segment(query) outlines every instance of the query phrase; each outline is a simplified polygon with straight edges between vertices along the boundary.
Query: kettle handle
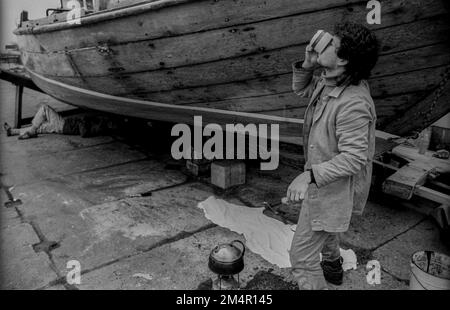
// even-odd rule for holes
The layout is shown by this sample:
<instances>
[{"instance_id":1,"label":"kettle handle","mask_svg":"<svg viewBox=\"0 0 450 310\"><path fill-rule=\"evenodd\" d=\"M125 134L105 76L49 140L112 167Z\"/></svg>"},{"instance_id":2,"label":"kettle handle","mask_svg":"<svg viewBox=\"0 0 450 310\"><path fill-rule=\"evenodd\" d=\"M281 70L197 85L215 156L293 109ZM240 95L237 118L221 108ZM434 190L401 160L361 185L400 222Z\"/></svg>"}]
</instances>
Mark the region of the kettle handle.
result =
<instances>
[{"instance_id":1,"label":"kettle handle","mask_svg":"<svg viewBox=\"0 0 450 310\"><path fill-rule=\"evenodd\" d=\"M239 240L235 240L230 243L232 244L237 242L241 244L243 249L242 250L241 258L242 257L243 257L245 253L245 247L244 243Z\"/></svg>"}]
</instances>

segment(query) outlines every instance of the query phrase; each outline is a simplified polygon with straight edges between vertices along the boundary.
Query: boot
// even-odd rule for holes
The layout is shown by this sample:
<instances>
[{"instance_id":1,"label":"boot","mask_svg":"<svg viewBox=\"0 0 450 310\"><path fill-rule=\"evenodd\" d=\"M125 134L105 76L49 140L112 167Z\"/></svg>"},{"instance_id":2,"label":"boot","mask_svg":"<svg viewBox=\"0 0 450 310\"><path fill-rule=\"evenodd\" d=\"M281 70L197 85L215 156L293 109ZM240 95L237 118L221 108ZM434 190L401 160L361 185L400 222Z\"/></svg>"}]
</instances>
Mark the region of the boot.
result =
<instances>
[{"instance_id":1,"label":"boot","mask_svg":"<svg viewBox=\"0 0 450 310\"><path fill-rule=\"evenodd\" d=\"M335 285L341 285L343 282L343 269L342 267L343 259L341 256L340 258L334 261L322 261L321 264L321 268L322 266L324 276L327 281Z\"/></svg>"},{"instance_id":2,"label":"boot","mask_svg":"<svg viewBox=\"0 0 450 310\"><path fill-rule=\"evenodd\" d=\"M8 123L4 123L4 126L3 126L6 132L6 134L8 137L13 136L19 135L20 134L20 130L19 129L15 129L11 127Z\"/></svg>"}]
</instances>

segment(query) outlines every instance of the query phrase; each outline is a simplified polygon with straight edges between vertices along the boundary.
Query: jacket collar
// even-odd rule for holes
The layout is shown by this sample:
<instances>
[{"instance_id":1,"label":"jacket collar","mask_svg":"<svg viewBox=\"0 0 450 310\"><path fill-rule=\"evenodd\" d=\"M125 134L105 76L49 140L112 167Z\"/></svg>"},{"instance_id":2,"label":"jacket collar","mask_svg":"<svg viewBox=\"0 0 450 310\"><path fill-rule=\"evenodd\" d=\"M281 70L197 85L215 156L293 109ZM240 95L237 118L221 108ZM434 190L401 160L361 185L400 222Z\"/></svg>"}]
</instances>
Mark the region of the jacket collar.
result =
<instances>
[{"instance_id":1,"label":"jacket collar","mask_svg":"<svg viewBox=\"0 0 450 310\"><path fill-rule=\"evenodd\" d=\"M341 79L337 81L339 85L340 86L335 86L333 89L327 96L331 97L338 98L350 83L350 77L344 76L343 75ZM309 104L308 106L312 104L316 99L319 94L321 94L323 88L327 85L324 73L322 73L320 81L318 82L317 86L313 92L312 96L310 99Z\"/></svg>"},{"instance_id":2,"label":"jacket collar","mask_svg":"<svg viewBox=\"0 0 450 310\"><path fill-rule=\"evenodd\" d=\"M346 76L343 76L334 83L328 84L330 86L334 86L333 90L329 93L326 95L330 97L338 98L347 87L350 83L350 77ZM326 77L323 73L322 76L324 85L327 85Z\"/></svg>"}]
</instances>

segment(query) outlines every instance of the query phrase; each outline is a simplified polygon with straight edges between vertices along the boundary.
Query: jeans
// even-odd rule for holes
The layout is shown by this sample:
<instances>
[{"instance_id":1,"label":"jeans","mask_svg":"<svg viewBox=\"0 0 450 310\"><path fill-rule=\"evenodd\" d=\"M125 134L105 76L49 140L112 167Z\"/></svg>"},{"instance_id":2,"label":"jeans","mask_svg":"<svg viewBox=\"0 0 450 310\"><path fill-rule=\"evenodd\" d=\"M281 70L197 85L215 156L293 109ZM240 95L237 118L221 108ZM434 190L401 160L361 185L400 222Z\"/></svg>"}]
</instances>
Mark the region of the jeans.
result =
<instances>
[{"instance_id":1,"label":"jeans","mask_svg":"<svg viewBox=\"0 0 450 310\"><path fill-rule=\"evenodd\" d=\"M21 131L21 135L28 132L30 133L35 132L39 134L57 133L60 134L63 132L64 120L58 113L49 106L45 104L42 104L35 115L32 121L32 127L23 128Z\"/></svg>"},{"instance_id":2,"label":"jeans","mask_svg":"<svg viewBox=\"0 0 450 310\"><path fill-rule=\"evenodd\" d=\"M309 208L305 205L301 210L296 231L293 238L290 251L290 259L292 267L291 271L297 282L300 289L319 290L328 288L320 263L320 254L321 252L323 261L334 261L340 258L340 250L338 233L332 233L324 231L313 231L311 227L309 215Z\"/></svg>"}]
</instances>

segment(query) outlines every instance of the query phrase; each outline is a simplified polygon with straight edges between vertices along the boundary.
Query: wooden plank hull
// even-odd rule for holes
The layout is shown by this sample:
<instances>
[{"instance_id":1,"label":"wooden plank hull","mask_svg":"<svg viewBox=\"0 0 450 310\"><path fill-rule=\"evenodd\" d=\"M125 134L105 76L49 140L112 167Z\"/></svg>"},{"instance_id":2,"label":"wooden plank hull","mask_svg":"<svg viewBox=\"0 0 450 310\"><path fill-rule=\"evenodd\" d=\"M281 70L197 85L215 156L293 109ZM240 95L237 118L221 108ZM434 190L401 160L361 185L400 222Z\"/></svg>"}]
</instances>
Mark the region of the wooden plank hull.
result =
<instances>
[{"instance_id":1,"label":"wooden plank hull","mask_svg":"<svg viewBox=\"0 0 450 310\"><path fill-rule=\"evenodd\" d=\"M298 134L302 130L303 120L296 118L291 118L250 113L230 111L201 107L190 107L179 105L167 104L114 96L104 94L72 86L46 78L30 71L30 76L39 88L48 94L64 102L80 107L90 109L99 110L111 113L117 113L117 109L120 108L121 114L133 117L160 120L171 122L175 121L194 125L194 117L201 116L203 124L213 123L217 123L225 129L225 124L267 124L270 135L271 125L278 125L280 134L280 141L286 143L301 144L302 142Z\"/></svg>"},{"instance_id":2,"label":"wooden plank hull","mask_svg":"<svg viewBox=\"0 0 450 310\"><path fill-rule=\"evenodd\" d=\"M23 62L37 84L51 85L49 93L57 98L72 104L120 114L180 122L186 120L186 114L175 112L174 107L214 109L211 119L218 123L225 123L231 118L219 114L227 115L227 111L265 115L263 119L280 122L280 118L285 119L287 128L292 128L292 119L302 119L307 102L291 92L291 63L301 59L307 42L317 29L331 29L336 21L366 22L366 1L330 0L313 1L301 0L279 0L275 1L253 0L168 0L137 4L133 6L97 12L83 17L80 25L69 25L64 21L66 14L60 14L41 20L24 23L17 31ZM437 88L450 63L449 22L444 0L411 0L406 4L400 0L394 0L382 4L382 25L370 25L381 41L380 59L369 82L376 105L378 118L377 128L401 135L406 133L397 120L409 110L425 106L420 102ZM80 102L76 97L58 93L66 88L54 88L54 83L119 98L116 106ZM415 126L408 126L409 131L428 125L450 110L450 106L442 101L435 111L427 114L428 119ZM141 109L136 102L162 103L166 105L153 114L149 108ZM295 142L301 134L301 130L287 130ZM252 118L240 117L235 118L246 122Z\"/></svg>"}]
</instances>

